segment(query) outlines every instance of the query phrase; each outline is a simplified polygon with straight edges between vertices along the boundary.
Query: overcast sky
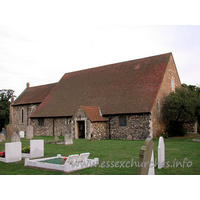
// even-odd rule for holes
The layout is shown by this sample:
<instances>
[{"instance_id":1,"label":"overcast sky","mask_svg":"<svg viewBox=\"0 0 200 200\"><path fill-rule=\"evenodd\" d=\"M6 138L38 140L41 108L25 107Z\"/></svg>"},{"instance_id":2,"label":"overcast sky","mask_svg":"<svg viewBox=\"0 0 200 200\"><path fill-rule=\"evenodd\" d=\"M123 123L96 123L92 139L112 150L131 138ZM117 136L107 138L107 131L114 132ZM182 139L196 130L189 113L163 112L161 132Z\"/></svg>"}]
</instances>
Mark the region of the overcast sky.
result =
<instances>
[{"instance_id":1,"label":"overcast sky","mask_svg":"<svg viewBox=\"0 0 200 200\"><path fill-rule=\"evenodd\" d=\"M42 3L38 10L37 5L24 4L28 9L14 9L18 4L6 5L7 10L11 9L14 14L10 18L8 13L3 8L2 10L7 17L3 17L8 24L3 23L0 26L0 89L14 89L17 97L25 88L27 82L30 82L30 86L34 86L58 82L65 73L83 69L136 59L165 53L172 52L179 74L182 83L197 85L200 84L199 60L200 44L200 25L149 25L149 20L146 26L134 21L133 9L124 0L122 6L116 2L113 10L111 4L106 4L103 0L101 4L91 3L94 1L85 1L91 4L51 4L47 5ZM20 21L27 23L16 24L9 22ZM145 17L147 20L154 15L148 16L148 12ZM161 10L156 14L162 14ZM171 20L168 24L173 24ZM144 24L144 21L138 21ZM172 8L170 6L165 9Z\"/></svg>"}]
</instances>

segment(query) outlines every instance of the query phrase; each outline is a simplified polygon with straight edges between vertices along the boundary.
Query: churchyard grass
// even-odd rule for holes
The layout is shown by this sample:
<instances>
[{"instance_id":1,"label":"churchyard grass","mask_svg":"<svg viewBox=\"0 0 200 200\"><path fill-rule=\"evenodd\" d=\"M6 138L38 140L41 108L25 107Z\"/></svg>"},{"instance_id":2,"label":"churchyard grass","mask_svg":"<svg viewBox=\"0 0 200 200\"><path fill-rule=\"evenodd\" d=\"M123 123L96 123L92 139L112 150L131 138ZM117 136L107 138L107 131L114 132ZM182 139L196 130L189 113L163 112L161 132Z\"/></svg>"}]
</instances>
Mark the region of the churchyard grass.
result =
<instances>
[{"instance_id":1,"label":"churchyard grass","mask_svg":"<svg viewBox=\"0 0 200 200\"><path fill-rule=\"evenodd\" d=\"M79 154L87 152L90 152L91 154L89 158L99 158L99 166L85 169L69 173L65 173L60 171L42 169L30 167L24 167L24 158L20 162L12 163L6 163L0 162L0 174L3 175L73 175L88 175L92 174L97 175L136 175L137 171L137 167L136 166L139 159L139 155L140 149L144 144L144 140L133 141L119 140L98 140L92 141L81 139L74 139L72 145L44 144L44 157L52 157L60 154L67 157L67 156L75 154ZM166 156L165 160L167 165L165 168L159 169L155 168L155 175L200 175L200 143L196 142L192 142L193 138L200 138L200 134L196 136L187 136L180 138L169 138L164 140L165 142ZM35 136L34 139L44 139L44 141L50 141L54 140L54 137L48 136ZM157 161L157 156L158 138L154 138L154 157ZM22 148L30 145L30 141L26 139L21 139L22 144ZM5 142L10 142L9 138L8 140L0 143L0 151L4 150L4 146ZM59 137L59 139L64 139L64 137Z\"/></svg>"}]
</instances>

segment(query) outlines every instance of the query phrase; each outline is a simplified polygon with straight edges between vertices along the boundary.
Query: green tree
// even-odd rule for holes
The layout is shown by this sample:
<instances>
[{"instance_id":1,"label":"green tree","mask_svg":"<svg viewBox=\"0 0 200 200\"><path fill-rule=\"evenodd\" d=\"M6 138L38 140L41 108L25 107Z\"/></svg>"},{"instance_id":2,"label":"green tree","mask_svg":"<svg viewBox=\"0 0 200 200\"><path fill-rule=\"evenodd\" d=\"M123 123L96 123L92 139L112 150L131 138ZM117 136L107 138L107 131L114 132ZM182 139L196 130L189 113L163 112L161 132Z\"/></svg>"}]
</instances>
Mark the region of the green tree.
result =
<instances>
[{"instance_id":1,"label":"green tree","mask_svg":"<svg viewBox=\"0 0 200 200\"><path fill-rule=\"evenodd\" d=\"M190 123L195 122L198 118L198 112L200 115L200 103L198 95L200 90L195 87L197 86L188 86L185 84L183 84L183 87L179 89L176 89L176 92L171 93L168 97L166 97L165 105L163 107L163 114L164 120L166 124L167 129L166 131L168 132L169 136L183 136L186 132L185 128L184 127L184 123Z\"/></svg>"},{"instance_id":2,"label":"green tree","mask_svg":"<svg viewBox=\"0 0 200 200\"><path fill-rule=\"evenodd\" d=\"M13 96L14 98L14 91L9 89L10 90L7 90L3 89L5 90L0 90L0 131L1 131L3 127L9 123L9 111L10 101Z\"/></svg>"}]
</instances>

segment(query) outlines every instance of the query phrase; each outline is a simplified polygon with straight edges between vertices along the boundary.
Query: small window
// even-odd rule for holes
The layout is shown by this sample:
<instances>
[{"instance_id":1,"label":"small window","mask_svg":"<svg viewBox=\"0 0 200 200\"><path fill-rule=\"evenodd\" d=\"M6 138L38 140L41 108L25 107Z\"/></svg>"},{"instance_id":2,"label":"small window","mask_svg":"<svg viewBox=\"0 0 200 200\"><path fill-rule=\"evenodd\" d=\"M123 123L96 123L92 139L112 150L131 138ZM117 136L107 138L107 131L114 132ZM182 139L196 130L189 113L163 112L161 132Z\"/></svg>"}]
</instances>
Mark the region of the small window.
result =
<instances>
[{"instance_id":1,"label":"small window","mask_svg":"<svg viewBox=\"0 0 200 200\"><path fill-rule=\"evenodd\" d=\"M24 119L24 112L22 108L21 119L23 125Z\"/></svg>"},{"instance_id":2,"label":"small window","mask_svg":"<svg viewBox=\"0 0 200 200\"><path fill-rule=\"evenodd\" d=\"M127 126L127 120L126 116L119 116L119 126L122 127Z\"/></svg>"},{"instance_id":3,"label":"small window","mask_svg":"<svg viewBox=\"0 0 200 200\"><path fill-rule=\"evenodd\" d=\"M65 118L65 125L69 125L71 123L71 119L69 118Z\"/></svg>"},{"instance_id":4,"label":"small window","mask_svg":"<svg viewBox=\"0 0 200 200\"><path fill-rule=\"evenodd\" d=\"M39 118L38 121L38 125L40 126L44 126L44 118Z\"/></svg>"}]
</instances>

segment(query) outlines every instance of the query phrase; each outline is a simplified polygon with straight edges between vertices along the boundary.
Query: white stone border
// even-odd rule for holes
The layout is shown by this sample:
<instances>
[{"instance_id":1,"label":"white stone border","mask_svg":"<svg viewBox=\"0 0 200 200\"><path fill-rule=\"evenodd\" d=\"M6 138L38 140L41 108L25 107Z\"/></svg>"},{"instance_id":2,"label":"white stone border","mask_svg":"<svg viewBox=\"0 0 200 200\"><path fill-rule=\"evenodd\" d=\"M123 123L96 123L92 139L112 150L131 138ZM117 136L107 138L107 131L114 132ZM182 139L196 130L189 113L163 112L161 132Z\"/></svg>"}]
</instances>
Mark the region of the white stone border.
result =
<instances>
[{"instance_id":1,"label":"white stone border","mask_svg":"<svg viewBox=\"0 0 200 200\"><path fill-rule=\"evenodd\" d=\"M66 162L66 163L62 165L47 163L41 162L39 161L43 161L56 158L65 158L59 154L58 153L56 157L51 157L38 159L30 160L29 158L25 158L25 161L24 166L36 167L41 168L55 170L67 172L70 172L83 169L86 168L95 166L99 164L99 158L89 159L88 158L86 162L82 162L80 163L76 162L75 164L70 164Z\"/></svg>"}]
</instances>

